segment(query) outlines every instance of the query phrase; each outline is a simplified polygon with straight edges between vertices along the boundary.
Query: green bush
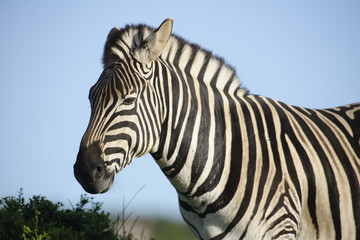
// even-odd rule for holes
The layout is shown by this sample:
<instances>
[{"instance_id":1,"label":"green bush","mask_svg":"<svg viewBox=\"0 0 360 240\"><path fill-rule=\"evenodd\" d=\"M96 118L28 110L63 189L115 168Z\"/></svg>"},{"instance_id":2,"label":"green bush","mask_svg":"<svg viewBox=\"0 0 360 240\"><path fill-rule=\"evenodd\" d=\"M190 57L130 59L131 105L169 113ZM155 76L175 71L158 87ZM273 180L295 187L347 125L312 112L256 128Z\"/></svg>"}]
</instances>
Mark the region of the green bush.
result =
<instances>
[{"instance_id":1,"label":"green bush","mask_svg":"<svg viewBox=\"0 0 360 240\"><path fill-rule=\"evenodd\" d=\"M125 214L125 210L141 189L130 200L126 205L124 200L122 212L118 214L117 218L112 221L109 214L101 210L102 204L94 201L94 199L85 195L80 195L80 201L74 205L71 204L71 209L64 209L61 202L54 203L39 195L24 200L22 188L17 197L11 196L0 198L0 240L69 240L100 240L104 239L109 240L136 240L132 233L134 227L138 219L136 217L131 226L131 214ZM185 225L166 221L157 221L152 220L153 234L156 240L167 239L196 239L195 237ZM144 239L144 229L140 236L140 240Z\"/></svg>"},{"instance_id":2,"label":"green bush","mask_svg":"<svg viewBox=\"0 0 360 240\"><path fill-rule=\"evenodd\" d=\"M0 199L0 240L35 239L35 240L44 239L48 239L55 240L59 239L74 240L86 239L87 240L99 240L103 239L110 240L118 238L112 227L113 225L109 217L110 214L100 210L102 205L86 195L81 195L80 200L71 210L67 209L60 209L64 205L60 202L54 203L41 196L33 196L27 203L24 198L21 189L17 197L10 196Z\"/></svg>"}]
</instances>

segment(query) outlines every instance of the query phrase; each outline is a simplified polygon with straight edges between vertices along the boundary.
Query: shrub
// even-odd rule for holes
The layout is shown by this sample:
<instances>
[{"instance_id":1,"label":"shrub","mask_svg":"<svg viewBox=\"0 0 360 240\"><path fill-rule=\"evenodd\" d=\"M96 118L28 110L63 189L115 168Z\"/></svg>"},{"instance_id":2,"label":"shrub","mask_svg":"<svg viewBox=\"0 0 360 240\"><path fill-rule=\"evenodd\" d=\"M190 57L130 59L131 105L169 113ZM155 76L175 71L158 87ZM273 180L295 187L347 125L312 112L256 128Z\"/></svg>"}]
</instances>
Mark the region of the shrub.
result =
<instances>
[{"instance_id":1,"label":"shrub","mask_svg":"<svg viewBox=\"0 0 360 240\"><path fill-rule=\"evenodd\" d=\"M112 227L112 223L109 217L110 214L101 210L102 204L98 202L94 202L93 198L86 195L81 195L79 203L71 209L60 209L64 205L60 202L54 203L41 196L34 196L26 202L21 188L17 197L10 196L0 199L0 239L9 240L16 239L48 239L55 240L59 239L74 240L84 239L89 240L108 239L106 240L118 239Z\"/></svg>"}]
</instances>

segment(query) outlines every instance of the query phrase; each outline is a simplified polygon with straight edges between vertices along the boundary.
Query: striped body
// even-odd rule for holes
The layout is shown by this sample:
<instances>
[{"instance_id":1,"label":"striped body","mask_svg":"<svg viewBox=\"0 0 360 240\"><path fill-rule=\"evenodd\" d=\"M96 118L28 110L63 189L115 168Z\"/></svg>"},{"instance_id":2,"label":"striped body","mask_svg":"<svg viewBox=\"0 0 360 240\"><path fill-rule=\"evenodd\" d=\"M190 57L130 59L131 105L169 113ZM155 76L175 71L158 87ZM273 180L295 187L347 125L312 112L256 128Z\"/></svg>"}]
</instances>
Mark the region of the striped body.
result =
<instances>
[{"instance_id":1,"label":"striped body","mask_svg":"<svg viewBox=\"0 0 360 240\"><path fill-rule=\"evenodd\" d=\"M89 97L92 107L90 123L82 141L77 161L74 168L76 178L89 193L105 192L110 188L115 175L135 158L150 152L164 173L178 192L181 215L196 235L201 239L360 239L360 103L332 109L318 110L295 107L261 96L249 94L247 90L241 87L234 70L213 54L170 34L173 21L167 20L156 30L143 25L129 26L122 30L116 28L110 32L105 46L104 61L105 69L98 81L90 91Z\"/></svg>"}]
</instances>

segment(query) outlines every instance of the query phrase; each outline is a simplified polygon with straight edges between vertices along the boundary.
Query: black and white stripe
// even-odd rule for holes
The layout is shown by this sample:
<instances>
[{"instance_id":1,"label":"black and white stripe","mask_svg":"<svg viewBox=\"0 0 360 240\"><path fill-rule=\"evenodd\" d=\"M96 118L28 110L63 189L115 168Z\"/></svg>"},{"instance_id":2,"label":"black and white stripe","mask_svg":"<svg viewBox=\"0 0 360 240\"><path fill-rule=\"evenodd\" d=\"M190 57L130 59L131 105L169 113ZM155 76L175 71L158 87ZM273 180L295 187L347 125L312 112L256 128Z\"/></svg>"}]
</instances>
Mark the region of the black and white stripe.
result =
<instances>
[{"instance_id":1,"label":"black and white stripe","mask_svg":"<svg viewBox=\"0 0 360 240\"><path fill-rule=\"evenodd\" d=\"M106 192L111 186L114 175L135 158L150 152L164 173L178 192L180 208L183 217L199 239L360 239L360 103L331 109L316 110L296 107L261 96L249 94L247 90L241 87L234 70L209 52L176 36L170 35L173 21L169 18L156 30L144 25L127 26L123 29L115 28L110 32L105 45L104 62L105 68L97 83L91 88L89 97L92 108L90 122L81 144L77 162L74 167L76 177L86 190L93 192Z\"/></svg>"}]
</instances>

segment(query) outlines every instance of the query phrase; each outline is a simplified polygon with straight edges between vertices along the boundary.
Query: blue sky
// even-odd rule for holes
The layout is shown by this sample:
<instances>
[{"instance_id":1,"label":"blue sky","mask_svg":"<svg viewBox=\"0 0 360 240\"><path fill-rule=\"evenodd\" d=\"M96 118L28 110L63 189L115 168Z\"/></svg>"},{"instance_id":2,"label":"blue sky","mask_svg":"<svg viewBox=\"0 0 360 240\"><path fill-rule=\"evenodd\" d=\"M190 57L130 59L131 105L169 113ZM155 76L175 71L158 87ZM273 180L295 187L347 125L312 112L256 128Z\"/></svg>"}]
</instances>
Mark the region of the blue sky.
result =
<instances>
[{"instance_id":1,"label":"blue sky","mask_svg":"<svg viewBox=\"0 0 360 240\"><path fill-rule=\"evenodd\" d=\"M145 23L156 28L165 18L174 18L173 32L214 52L235 68L242 83L250 92L270 97L293 105L316 108L332 107L360 101L360 1L354 1L202 1L126 1L68 1L12 1L0 1L0 152L1 156L0 197L15 195L22 186L26 197L41 193L51 200L75 203L84 192L73 176L72 167L75 161L80 141L89 120L90 108L87 98L89 89L97 80L102 70L101 59L104 42L110 29L115 26L121 27L130 23ZM134 162L117 175L113 188L108 193L95 196L95 200L103 202L106 210L121 210L124 198L128 201L141 187L145 186L131 204L128 210L141 217L154 215L176 219L180 217L176 193L149 154Z\"/></svg>"}]
</instances>

